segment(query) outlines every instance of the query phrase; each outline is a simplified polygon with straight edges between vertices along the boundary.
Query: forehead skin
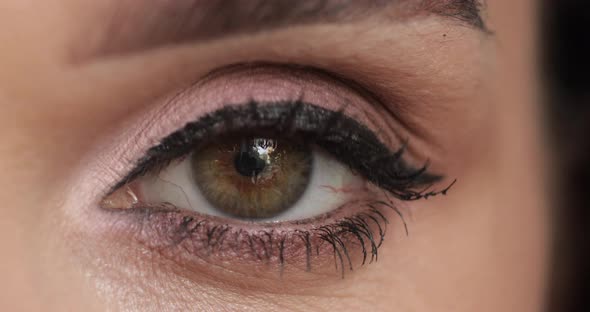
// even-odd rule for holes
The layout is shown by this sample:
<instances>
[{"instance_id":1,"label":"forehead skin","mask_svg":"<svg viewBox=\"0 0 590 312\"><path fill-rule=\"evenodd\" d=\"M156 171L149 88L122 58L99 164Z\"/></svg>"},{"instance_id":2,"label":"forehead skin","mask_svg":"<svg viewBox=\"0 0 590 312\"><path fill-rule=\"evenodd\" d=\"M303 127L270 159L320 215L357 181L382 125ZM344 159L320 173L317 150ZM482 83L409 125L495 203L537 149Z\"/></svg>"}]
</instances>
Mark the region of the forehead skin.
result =
<instances>
[{"instance_id":1,"label":"forehead skin","mask_svg":"<svg viewBox=\"0 0 590 312\"><path fill-rule=\"evenodd\" d=\"M75 192L66 181L73 175L72 168L81 166L81 155L93 148L92 141L104 129L140 108L139 103L193 76L180 70L189 64L197 68L223 51L241 46L229 41L202 50L189 45L173 50L162 49L125 57L100 58L80 64L71 61L72 43L80 38L81 30L93 29L100 11L109 1L73 0L3 0L0 6L0 69L0 200L0 244L2 251L0 262L0 310L7 311L96 311L124 309L145 311L159 307L174 310L185 310L198 304L201 310L243 310L253 306L260 310L358 310L368 306L380 311L539 311L543 303L547 242L545 179L541 117L535 96L536 79L534 67L534 1L493 0L487 4L486 19L497 43L490 59L493 69L480 78L489 92L480 94L480 101L493 104L486 114L485 145L494 151L484 161L470 160L471 168L465 168L467 183L444 201L430 200L411 216L414 235L411 239L393 238L380 260L341 285L314 296L267 295L245 296L218 288L208 288L188 279L167 283L172 277L161 274L153 284L143 282L156 277L137 269L126 260L109 251L113 242L102 242L85 236L93 230L76 228L61 214L65 193ZM168 71L176 73L166 80L148 81L148 77L160 77ZM295 29L292 34L295 39L309 33ZM88 45L96 44L96 37L88 36ZM201 62L196 64L190 62L197 54ZM443 130L463 132L448 125ZM467 147L458 145L458 150L467 151Z\"/></svg>"}]
</instances>

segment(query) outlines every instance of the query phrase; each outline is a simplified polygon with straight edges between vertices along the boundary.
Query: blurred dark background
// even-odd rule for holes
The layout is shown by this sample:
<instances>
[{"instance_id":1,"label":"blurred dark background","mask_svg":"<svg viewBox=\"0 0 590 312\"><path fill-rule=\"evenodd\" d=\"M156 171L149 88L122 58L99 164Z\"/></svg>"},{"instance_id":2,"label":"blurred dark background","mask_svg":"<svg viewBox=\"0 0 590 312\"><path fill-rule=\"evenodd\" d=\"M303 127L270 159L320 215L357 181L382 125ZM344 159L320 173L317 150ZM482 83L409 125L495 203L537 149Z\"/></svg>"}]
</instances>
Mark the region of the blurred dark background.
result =
<instances>
[{"instance_id":1,"label":"blurred dark background","mask_svg":"<svg viewBox=\"0 0 590 312\"><path fill-rule=\"evenodd\" d=\"M555 231L553 271L551 278L548 311L572 312L576 311L590 311L590 126L590 31L590 2L582 0L542 0L540 44L542 53L542 73L544 80L543 97L548 107L548 120L555 167L555 182L553 186L555 193L553 219L556 223Z\"/></svg>"}]
</instances>

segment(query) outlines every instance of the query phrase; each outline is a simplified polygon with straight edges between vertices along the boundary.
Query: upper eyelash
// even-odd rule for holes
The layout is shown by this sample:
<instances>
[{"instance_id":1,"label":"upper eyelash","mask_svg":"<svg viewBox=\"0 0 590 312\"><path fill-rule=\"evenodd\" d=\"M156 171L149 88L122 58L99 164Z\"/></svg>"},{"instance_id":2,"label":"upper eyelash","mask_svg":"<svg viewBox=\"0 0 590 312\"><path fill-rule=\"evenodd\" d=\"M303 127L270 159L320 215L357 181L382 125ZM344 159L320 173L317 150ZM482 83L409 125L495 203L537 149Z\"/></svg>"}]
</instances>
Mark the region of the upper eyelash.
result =
<instances>
[{"instance_id":1,"label":"upper eyelash","mask_svg":"<svg viewBox=\"0 0 590 312\"><path fill-rule=\"evenodd\" d=\"M139 160L137 166L120 182L112 189L115 190L140 176L163 169L172 161L185 156L217 135L233 131L254 131L271 130L276 135L286 137L297 135L308 143L313 143L323 148L334 157L365 177L368 181L392 194L396 198L403 200L413 200L446 193L454 182L442 191L428 191L429 187L443 178L426 172L427 165L417 169L409 166L402 158L406 143L393 153L382 143L372 131L345 115L342 110L332 111L298 100L264 103L251 101L245 105L230 105L190 123L163 139L160 144L149 149L144 157ZM416 190L419 186L423 190Z\"/></svg>"}]
</instances>

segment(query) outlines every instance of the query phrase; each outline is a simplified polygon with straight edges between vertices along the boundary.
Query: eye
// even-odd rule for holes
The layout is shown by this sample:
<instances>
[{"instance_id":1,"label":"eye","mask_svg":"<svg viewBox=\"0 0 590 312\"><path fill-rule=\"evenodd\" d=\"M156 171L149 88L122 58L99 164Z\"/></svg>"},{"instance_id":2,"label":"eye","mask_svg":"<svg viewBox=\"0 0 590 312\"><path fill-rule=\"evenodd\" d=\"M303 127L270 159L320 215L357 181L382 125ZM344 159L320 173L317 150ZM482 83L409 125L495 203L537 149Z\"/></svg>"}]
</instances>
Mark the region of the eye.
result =
<instances>
[{"instance_id":1,"label":"eye","mask_svg":"<svg viewBox=\"0 0 590 312\"><path fill-rule=\"evenodd\" d=\"M198 259L240 267L247 273L260 262L274 263L280 268L281 276L289 263L297 270L325 269L327 261L334 260L342 275L348 269L376 260L378 249L384 238L388 215L402 216L397 207L398 203L446 193L448 188L434 192L428 189L442 177L429 173L425 166L411 166L405 157L406 145L402 139L395 145L383 141L393 133L389 128L379 128L388 120L364 99L338 81L316 74L310 74L300 69L275 72L276 68L246 71L250 75L218 74L197 88L219 97L214 81L222 80L224 86L230 82L243 101L220 103L216 109L204 114L164 137L138 160L137 164L102 201L103 209L142 215L138 239L152 248L158 248L173 258L181 258L189 265ZM273 90L272 98L245 90ZM284 89L298 97L284 96ZM269 71L274 74L269 84ZM294 83L291 75L298 77Z\"/></svg>"}]
</instances>

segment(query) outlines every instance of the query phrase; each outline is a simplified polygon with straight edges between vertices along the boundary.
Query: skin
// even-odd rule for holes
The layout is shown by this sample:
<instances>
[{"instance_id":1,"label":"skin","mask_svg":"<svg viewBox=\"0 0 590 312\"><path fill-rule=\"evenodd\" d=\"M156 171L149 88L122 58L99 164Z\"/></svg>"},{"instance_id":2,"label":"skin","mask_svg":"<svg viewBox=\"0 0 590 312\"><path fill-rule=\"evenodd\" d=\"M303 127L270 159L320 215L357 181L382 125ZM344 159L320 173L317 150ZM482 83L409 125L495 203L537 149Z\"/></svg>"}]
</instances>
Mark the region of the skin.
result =
<instances>
[{"instance_id":1,"label":"skin","mask_svg":"<svg viewBox=\"0 0 590 312\"><path fill-rule=\"evenodd\" d=\"M95 27L93 0L4 0L1 5L0 54L0 185L1 210L0 309L4 311L122 310L275 311L539 311L543 305L549 241L545 186L547 178L542 119L536 98L534 1L491 0L486 10L487 22L495 35L491 37L435 17L396 23L379 23L379 18L357 21L346 26L310 25L264 33L80 61L72 61L71 49L83 43L77 30ZM153 98L168 93L215 68L248 60L301 63L335 70L385 89L408 90L411 105L400 107L401 118L413 127L397 126L412 139L412 155L418 160L430 159L433 167L459 180L448 196L409 203L403 207L411 235L405 236L399 219L391 218L392 225L378 262L357 270L344 279L332 279L309 292L286 280L273 281L273 292L261 280L243 284L217 283L211 278L145 250L101 226L104 220L89 218L90 195L81 193L78 187L91 174L85 161L100 153L101 145L149 107Z\"/></svg>"}]
</instances>

